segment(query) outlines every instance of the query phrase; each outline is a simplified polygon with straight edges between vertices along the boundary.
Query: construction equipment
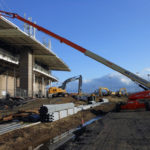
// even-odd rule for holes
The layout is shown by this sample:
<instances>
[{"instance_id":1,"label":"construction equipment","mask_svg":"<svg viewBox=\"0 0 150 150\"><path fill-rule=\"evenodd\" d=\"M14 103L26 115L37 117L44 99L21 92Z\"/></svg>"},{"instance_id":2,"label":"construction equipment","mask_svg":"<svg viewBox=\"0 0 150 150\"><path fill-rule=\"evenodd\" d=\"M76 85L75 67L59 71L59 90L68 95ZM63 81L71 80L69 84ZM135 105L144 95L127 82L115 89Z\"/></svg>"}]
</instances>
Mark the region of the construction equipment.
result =
<instances>
[{"instance_id":1,"label":"construction equipment","mask_svg":"<svg viewBox=\"0 0 150 150\"><path fill-rule=\"evenodd\" d=\"M66 97L67 95L67 94L66 90L60 89L62 88L54 87L50 87L48 91L49 95L49 97L60 97L61 96Z\"/></svg>"},{"instance_id":2,"label":"construction equipment","mask_svg":"<svg viewBox=\"0 0 150 150\"><path fill-rule=\"evenodd\" d=\"M116 96L116 92L115 91L111 91L111 96Z\"/></svg>"},{"instance_id":3,"label":"construction equipment","mask_svg":"<svg viewBox=\"0 0 150 150\"><path fill-rule=\"evenodd\" d=\"M129 78L136 83L142 88L145 90L149 90L148 91L140 92L133 96L132 95L128 98L137 99L146 98L150 98L150 82L127 70L113 63L98 55L76 44L54 33L38 25L31 22L32 21L27 20L15 13L8 12L4 11L0 11L1 14L0 15L3 16L11 18L16 18L38 29L38 30L43 32L51 36L56 39L57 39L62 43L64 43L72 47L81 52L87 56L97 61L114 70L124 75Z\"/></svg>"},{"instance_id":4,"label":"construction equipment","mask_svg":"<svg viewBox=\"0 0 150 150\"><path fill-rule=\"evenodd\" d=\"M64 90L65 89L67 84L70 82L77 80L79 80L78 87L78 94L80 94L82 90L82 75L78 75L80 76L76 76L68 79L63 82L61 86L58 87Z\"/></svg>"},{"instance_id":5,"label":"construction equipment","mask_svg":"<svg viewBox=\"0 0 150 150\"><path fill-rule=\"evenodd\" d=\"M97 90L94 92L98 94L98 96L120 96L118 97L123 96L127 96L128 94L126 88L120 88L119 91L114 92L116 91L112 91L105 87L101 87L98 89L98 93Z\"/></svg>"},{"instance_id":6,"label":"construction equipment","mask_svg":"<svg viewBox=\"0 0 150 150\"><path fill-rule=\"evenodd\" d=\"M121 102L116 104L115 112L116 110L116 112L120 112L122 110L134 110L138 109L145 108L146 111L150 111L150 102L148 101L134 100L129 100L126 102Z\"/></svg>"},{"instance_id":7,"label":"construction equipment","mask_svg":"<svg viewBox=\"0 0 150 150\"><path fill-rule=\"evenodd\" d=\"M82 89L82 76L80 75L78 76L76 76L68 79L63 82L61 86L57 87L50 87L48 91L49 91L49 96L56 97L60 97L61 96L65 97L69 95L68 94L65 89L67 84L70 82L77 80L79 80L78 89L78 94L80 94L82 90L81 87Z\"/></svg>"},{"instance_id":8,"label":"construction equipment","mask_svg":"<svg viewBox=\"0 0 150 150\"><path fill-rule=\"evenodd\" d=\"M100 87L99 90L99 96L106 96L111 95L111 91L107 88L103 87Z\"/></svg>"},{"instance_id":9,"label":"construction equipment","mask_svg":"<svg viewBox=\"0 0 150 150\"><path fill-rule=\"evenodd\" d=\"M120 88L119 91L117 91L115 95L120 97L121 96L128 96L128 94L126 88Z\"/></svg>"}]
</instances>

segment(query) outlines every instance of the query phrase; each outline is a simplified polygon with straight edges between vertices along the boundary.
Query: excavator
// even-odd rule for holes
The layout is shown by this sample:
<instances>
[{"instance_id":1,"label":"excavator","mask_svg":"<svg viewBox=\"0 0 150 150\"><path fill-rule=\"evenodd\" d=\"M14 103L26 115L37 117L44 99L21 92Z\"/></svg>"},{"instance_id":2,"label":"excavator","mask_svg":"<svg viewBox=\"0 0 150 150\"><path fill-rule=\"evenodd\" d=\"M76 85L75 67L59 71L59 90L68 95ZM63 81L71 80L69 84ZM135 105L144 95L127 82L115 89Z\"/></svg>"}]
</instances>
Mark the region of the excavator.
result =
<instances>
[{"instance_id":1,"label":"excavator","mask_svg":"<svg viewBox=\"0 0 150 150\"><path fill-rule=\"evenodd\" d=\"M117 93L115 95L119 97L124 96L128 96L128 94L126 88L120 88L119 91L114 92Z\"/></svg>"},{"instance_id":2,"label":"excavator","mask_svg":"<svg viewBox=\"0 0 150 150\"><path fill-rule=\"evenodd\" d=\"M107 88L103 87L100 87L98 91L99 96L107 96L111 95L111 91Z\"/></svg>"},{"instance_id":3,"label":"excavator","mask_svg":"<svg viewBox=\"0 0 150 150\"><path fill-rule=\"evenodd\" d=\"M132 103L131 108L135 109L139 107L137 106L141 104L136 101L137 100L142 99L146 99L150 98L150 82L129 71L119 66L112 62L111 62L104 58L78 45L63 37L59 36L59 35L52 32L51 31L44 28L26 19L25 19L19 15L15 13L8 12L0 10L0 17L2 16L4 17L15 18L19 20L32 26L38 30L43 32L48 35L58 40L62 43L64 43L69 46L77 50L87 56L91 58L92 59L96 60L96 61L101 63L110 68L122 74L130 79L134 82L138 84L139 86L145 90L146 91L139 92L129 96L129 99L132 101L129 103ZM144 104L143 103L143 107L148 107L149 109L149 104L148 106ZM126 105L128 105L127 103Z\"/></svg>"},{"instance_id":4,"label":"excavator","mask_svg":"<svg viewBox=\"0 0 150 150\"><path fill-rule=\"evenodd\" d=\"M78 94L80 94L82 90L82 76L80 75L78 76L72 77L68 79L67 79L63 82L61 86L57 87L50 87L48 91L49 95L49 97L60 97L61 96L66 97L69 95L66 91L65 88L66 90L66 85L70 82L77 80L79 80L78 89Z\"/></svg>"},{"instance_id":5,"label":"excavator","mask_svg":"<svg viewBox=\"0 0 150 150\"><path fill-rule=\"evenodd\" d=\"M100 96L116 96L120 97L123 96L127 96L128 94L126 88L121 88L117 91L116 92L112 91L105 87L100 87L98 90L99 97Z\"/></svg>"}]
</instances>

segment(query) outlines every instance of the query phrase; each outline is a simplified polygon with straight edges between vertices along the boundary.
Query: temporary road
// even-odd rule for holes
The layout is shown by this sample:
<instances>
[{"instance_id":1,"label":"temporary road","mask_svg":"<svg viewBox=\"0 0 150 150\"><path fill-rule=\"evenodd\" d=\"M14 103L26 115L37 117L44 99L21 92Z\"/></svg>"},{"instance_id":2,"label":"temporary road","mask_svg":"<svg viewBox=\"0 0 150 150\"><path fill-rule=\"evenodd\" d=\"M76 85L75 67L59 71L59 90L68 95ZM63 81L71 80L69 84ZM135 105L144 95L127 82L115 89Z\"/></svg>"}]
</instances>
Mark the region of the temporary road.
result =
<instances>
[{"instance_id":1,"label":"temporary road","mask_svg":"<svg viewBox=\"0 0 150 150\"><path fill-rule=\"evenodd\" d=\"M62 149L81 150L131 150L149 150L150 148L150 112L149 112L142 110L143 111L131 112L110 113L103 117L103 118L88 126L87 126L85 131L82 135L71 140L59 148L57 149L62 150Z\"/></svg>"}]
</instances>

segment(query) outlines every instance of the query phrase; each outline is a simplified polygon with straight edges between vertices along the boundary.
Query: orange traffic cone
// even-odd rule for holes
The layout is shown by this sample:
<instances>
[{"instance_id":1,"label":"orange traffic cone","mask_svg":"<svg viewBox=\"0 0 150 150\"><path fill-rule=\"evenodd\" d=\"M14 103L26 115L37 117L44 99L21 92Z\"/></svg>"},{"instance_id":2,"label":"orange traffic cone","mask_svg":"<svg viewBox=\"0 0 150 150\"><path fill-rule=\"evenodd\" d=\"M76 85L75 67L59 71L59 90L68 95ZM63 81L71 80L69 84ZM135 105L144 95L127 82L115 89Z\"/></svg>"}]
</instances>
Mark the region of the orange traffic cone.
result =
<instances>
[{"instance_id":1,"label":"orange traffic cone","mask_svg":"<svg viewBox=\"0 0 150 150\"><path fill-rule=\"evenodd\" d=\"M83 125L84 124L84 120L82 116L81 124Z\"/></svg>"}]
</instances>

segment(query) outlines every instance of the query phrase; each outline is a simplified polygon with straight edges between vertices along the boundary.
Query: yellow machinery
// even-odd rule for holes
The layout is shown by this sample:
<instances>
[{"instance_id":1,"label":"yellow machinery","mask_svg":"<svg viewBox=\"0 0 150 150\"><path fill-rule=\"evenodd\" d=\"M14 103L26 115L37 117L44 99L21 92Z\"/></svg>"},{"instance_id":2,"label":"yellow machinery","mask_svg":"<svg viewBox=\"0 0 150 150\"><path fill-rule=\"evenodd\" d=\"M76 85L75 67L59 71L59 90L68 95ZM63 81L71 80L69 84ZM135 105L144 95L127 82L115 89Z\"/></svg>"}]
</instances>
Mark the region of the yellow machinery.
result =
<instances>
[{"instance_id":1,"label":"yellow machinery","mask_svg":"<svg viewBox=\"0 0 150 150\"><path fill-rule=\"evenodd\" d=\"M48 93L50 94L48 95L54 97L61 96L65 96L63 97L67 96L66 90L61 88L55 87L50 87Z\"/></svg>"},{"instance_id":2,"label":"yellow machinery","mask_svg":"<svg viewBox=\"0 0 150 150\"><path fill-rule=\"evenodd\" d=\"M114 91L110 91L109 89L104 87L100 87L99 90L98 94L100 95L98 96L109 96L107 95L116 96L127 96L128 94L126 88L120 88L119 91L115 92Z\"/></svg>"},{"instance_id":3,"label":"yellow machinery","mask_svg":"<svg viewBox=\"0 0 150 150\"><path fill-rule=\"evenodd\" d=\"M112 91L111 94L112 96L116 96L116 92Z\"/></svg>"},{"instance_id":4,"label":"yellow machinery","mask_svg":"<svg viewBox=\"0 0 150 150\"><path fill-rule=\"evenodd\" d=\"M126 88L120 88L118 92L116 92L116 96L128 96L128 94Z\"/></svg>"},{"instance_id":5,"label":"yellow machinery","mask_svg":"<svg viewBox=\"0 0 150 150\"><path fill-rule=\"evenodd\" d=\"M78 96L81 92L82 88L82 76L80 75L78 76L76 76L68 79L63 82L61 86L57 87L50 87L48 91L49 97L58 97L62 96L65 97L69 95L66 91L65 88L66 88L66 84L73 81L78 80L79 80L78 89Z\"/></svg>"},{"instance_id":6,"label":"yellow machinery","mask_svg":"<svg viewBox=\"0 0 150 150\"><path fill-rule=\"evenodd\" d=\"M111 95L111 91L107 88L103 87L100 87L99 90L99 96L106 96Z\"/></svg>"}]
</instances>

